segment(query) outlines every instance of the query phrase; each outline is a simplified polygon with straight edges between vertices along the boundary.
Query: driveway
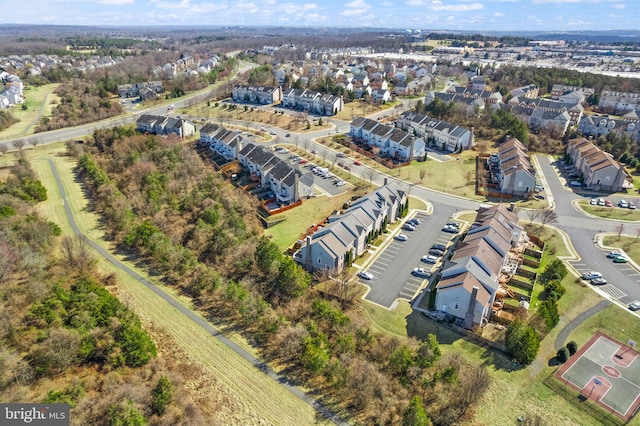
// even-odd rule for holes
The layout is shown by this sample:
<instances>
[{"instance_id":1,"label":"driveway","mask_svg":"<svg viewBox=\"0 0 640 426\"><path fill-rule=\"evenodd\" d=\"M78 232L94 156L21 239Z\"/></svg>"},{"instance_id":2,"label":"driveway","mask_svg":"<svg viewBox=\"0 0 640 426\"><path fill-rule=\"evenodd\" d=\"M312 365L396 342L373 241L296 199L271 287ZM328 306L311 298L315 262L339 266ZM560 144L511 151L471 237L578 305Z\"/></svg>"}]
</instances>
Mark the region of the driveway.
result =
<instances>
[{"instance_id":1,"label":"driveway","mask_svg":"<svg viewBox=\"0 0 640 426\"><path fill-rule=\"evenodd\" d=\"M423 255L428 253L431 246L436 243L447 244L454 235L442 232L441 228L449 219L448 215L444 217L428 215L422 211L414 216L422 222L417 226L415 231L402 230L398 232L407 235L408 240L404 242L393 240L387 246L367 269L373 276L372 280L359 280L371 288L365 299L391 309L398 298L409 300L413 299L417 294L419 289L423 286L424 280L411 274L412 270L417 267L423 267L426 271L435 270L434 265L424 263L420 260Z\"/></svg>"}]
</instances>

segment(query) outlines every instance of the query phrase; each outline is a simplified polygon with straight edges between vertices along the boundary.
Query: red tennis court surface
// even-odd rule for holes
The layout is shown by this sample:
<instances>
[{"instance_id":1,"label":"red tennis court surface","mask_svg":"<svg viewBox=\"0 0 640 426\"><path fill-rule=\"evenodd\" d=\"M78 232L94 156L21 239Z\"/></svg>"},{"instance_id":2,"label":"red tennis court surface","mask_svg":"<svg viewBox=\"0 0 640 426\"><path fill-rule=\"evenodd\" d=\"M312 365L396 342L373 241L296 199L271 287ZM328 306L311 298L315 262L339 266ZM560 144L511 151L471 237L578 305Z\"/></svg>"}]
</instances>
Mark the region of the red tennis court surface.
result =
<instances>
[{"instance_id":1,"label":"red tennis court surface","mask_svg":"<svg viewBox=\"0 0 640 426\"><path fill-rule=\"evenodd\" d=\"M596 333L586 344L563 365L559 369L554 376L566 384L580 391L580 398L592 400L604 408L626 421L630 420L636 413L640 405L640 353L630 346L621 343L601 333Z\"/></svg>"}]
</instances>

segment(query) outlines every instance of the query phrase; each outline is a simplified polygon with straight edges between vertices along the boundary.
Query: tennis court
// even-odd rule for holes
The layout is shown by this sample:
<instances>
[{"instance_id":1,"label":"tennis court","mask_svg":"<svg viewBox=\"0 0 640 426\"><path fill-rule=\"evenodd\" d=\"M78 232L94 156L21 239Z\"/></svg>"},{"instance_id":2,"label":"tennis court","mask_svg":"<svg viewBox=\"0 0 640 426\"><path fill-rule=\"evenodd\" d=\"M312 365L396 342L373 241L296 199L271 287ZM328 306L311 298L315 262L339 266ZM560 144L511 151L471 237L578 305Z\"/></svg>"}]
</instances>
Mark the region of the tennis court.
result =
<instances>
[{"instance_id":1,"label":"tennis court","mask_svg":"<svg viewBox=\"0 0 640 426\"><path fill-rule=\"evenodd\" d=\"M586 400L592 400L621 418L628 421L637 412L640 405L640 353L632 347L636 344L630 341L628 345L620 343L601 333L597 333L590 339L588 343L569 359L556 373L557 378L580 391L580 398Z\"/></svg>"}]
</instances>

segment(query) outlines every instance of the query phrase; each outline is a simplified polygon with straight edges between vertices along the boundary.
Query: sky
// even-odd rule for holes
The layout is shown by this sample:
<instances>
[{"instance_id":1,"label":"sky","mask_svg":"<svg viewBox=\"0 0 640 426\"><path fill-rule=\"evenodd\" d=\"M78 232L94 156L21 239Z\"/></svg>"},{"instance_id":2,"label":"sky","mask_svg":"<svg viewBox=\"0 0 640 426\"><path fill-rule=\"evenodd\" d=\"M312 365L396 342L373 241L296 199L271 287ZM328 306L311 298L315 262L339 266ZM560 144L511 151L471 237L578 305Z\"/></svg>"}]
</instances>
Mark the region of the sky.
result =
<instances>
[{"instance_id":1,"label":"sky","mask_svg":"<svg viewBox=\"0 0 640 426\"><path fill-rule=\"evenodd\" d=\"M349 1L327 0L95 0L0 0L0 5L4 11L0 23L80 25L138 25L142 26L165 25L191 25L195 26L216 25L311 27L373 27L401 29L484 31L518 31L639 30L640 0L353 0Z\"/></svg>"}]
</instances>

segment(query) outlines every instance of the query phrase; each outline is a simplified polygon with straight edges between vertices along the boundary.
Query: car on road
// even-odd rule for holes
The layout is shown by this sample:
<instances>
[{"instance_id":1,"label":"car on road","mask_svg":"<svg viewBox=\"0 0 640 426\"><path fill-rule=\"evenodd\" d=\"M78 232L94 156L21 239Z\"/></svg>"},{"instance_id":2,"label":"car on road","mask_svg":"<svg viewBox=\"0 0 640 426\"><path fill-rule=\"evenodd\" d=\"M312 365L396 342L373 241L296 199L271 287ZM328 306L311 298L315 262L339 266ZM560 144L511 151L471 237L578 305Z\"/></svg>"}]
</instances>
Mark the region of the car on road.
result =
<instances>
[{"instance_id":1,"label":"car on road","mask_svg":"<svg viewBox=\"0 0 640 426\"><path fill-rule=\"evenodd\" d=\"M605 207L611 207L613 206L611 201L607 199L605 201Z\"/></svg>"},{"instance_id":2,"label":"car on road","mask_svg":"<svg viewBox=\"0 0 640 426\"><path fill-rule=\"evenodd\" d=\"M442 255L443 257L444 251L437 249L430 249L429 252L430 255L441 257Z\"/></svg>"},{"instance_id":3,"label":"car on road","mask_svg":"<svg viewBox=\"0 0 640 426\"><path fill-rule=\"evenodd\" d=\"M395 236L395 240L404 242L405 241L409 240L408 239L407 235L403 234L397 234L399 235Z\"/></svg>"},{"instance_id":4,"label":"car on road","mask_svg":"<svg viewBox=\"0 0 640 426\"><path fill-rule=\"evenodd\" d=\"M335 183L336 186L341 187L339 186L343 186L347 183L345 181L341 180L337 180Z\"/></svg>"},{"instance_id":5,"label":"car on road","mask_svg":"<svg viewBox=\"0 0 640 426\"><path fill-rule=\"evenodd\" d=\"M419 225L420 223L420 221L418 219L414 218L407 221L406 222L406 223L411 225L415 227Z\"/></svg>"},{"instance_id":6,"label":"car on road","mask_svg":"<svg viewBox=\"0 0 640 426\"><path fill-rule=\"evenodd\" d=\"M621 208L628 208L628 204L629 205L627 201L623 199L624 200L620 200L617 205Z\"/></svg>"},{"instance_id":7,"label":"car on road","mask_svg":"<svg viewBox=\"0 0 640 426\"><path fill-rule=\"evenodd\" d=\"M628 204L628 208L633 210L636 209L636 204L632 202L629 202Z\"/></svg>"},{"instance_id":8,"label":"car on road","mask_svg":"<svg viewBox=\"0 0 640 426\"><path fill-rule=\"evenodd\" d=\"M428 271L421 267L416 267L418 268L414 268L412 272L412 275L422 278L427 278L431 277L432 273Z\"/></svg>"},{"instance_id":9,"label":"car on road","mask_svg":"<svg viewBox=\"0 0 640 426\"><path fill-rule=\"evenodd\" d=\"M640 301L638 300L636 300L628 305L628 307L631 311L635 311L640 310Z\"/></svg>"},{"instance_id":10,"label":"car on road","mask_svg":"<svg viewBox=\"0 0 640 426\"><path fill-rule=\"evenodd\" d=\"M628 259L624 256L621 255L614 257L613 260L614 263L627 263L628 261Z\"/></svg>"},{"instance_id":11,"label":"car on road","mask_svg":"<svg viewBox=\"0 0 640 426\"><path fill-rule=\"evenodd\" d=\"M274 135L276 135L275 131L269 131L269 134Z\"/></svg>"},{"instance_id":12,"label":"car on road","mask_svg":"<svg viewBox=\"0 0 640 426\"><path fill-rule=\"evenodd\" d=\"M595 278L591 280L591 284L594 285L606 285L607 283L607 281L603 278Z\"/></svg>"},{"instance_id":13,"label":"car on road","mask_svg":"<svg viewBox=\"0 0 640 426\"><path fill-rule=\"evenodd\" d=\"M434 264L438 262L439 258L439 257L432 255L424 255L423 257L422 255L421 261L425 263Z\"/></svg>"},{"instance_id":14,"label":"car on road","mask_svg":"<svg viewBox=\"0 0 640 426\"><path fill-rule=\"evenodd\" d=\"M587 280L592 280L598 278L602 278L602 274L599 272L594 271L590 271L590 272L585 273L582 275L582 279Z\"/></svg>"},{"instance_id":15,"label":"car on road","mask_svg":"<svg viewBox=\"0 0 640 426\"><path fill-rule=\"evenodd\" d=\"M443 244L435 244L431 246L431 249L434 249L444 251L442 252L446 251L446 246Z\"/></svg>"},{"instance_id":16,"label":"car on road","mask_svg":"<svg viewBox=\"0 0 640 426\"><path fill-rule=\"evenodd\" d=\"M622 253L621 253L617 251L611 251L607 254L607 258L613 259L614 258L618 256L622 256Z\"/></svg>"},{"instance_id":17,"label":"car on road","mask_svg":"<svg viewBox=\"0 0 640 426\"><path fill-rule=\"evenodd\" d=\"M459 232L459 228L446 224L442 229L443 232L452 233L457 233Z\"/></svg>"},{"instance_id":18,"label":"car on road","mask_svg":"<svg viewBox=\"0 0 640 426\"><path fill-rule=\"evenodd\" d=\"M366 271L361 271L356 275L361 278L366 280L370 280L373 279L373 275L370 272Z\"/></svg>"},{"instance_id":19,"label":"car on road","mask_svg":"<svg viewBox=\"0 0 640 426\"><path fill-rule=\"evenodd\" d=\"M290 137L290 133L288 133L284 136L286 137Z\"/></svg>"},{"instance_id":20,"label":"car on road","mask_svg":"<svg viewBox=\"0 0 640 426\"><path fill-rule=\"evenodd\" d=\"M340 158L345 158L346 156L347 155L341 152L339 152L338 154L337 152L337 157Z\"/></svg>"},{"instance_id":21,"label":"car on road","mask_svg":"<svg viewBox=\"0 0 640 426\"><path fill-rule=\"evenodd\" d=\"M598 203L598 199L594 199L596 198L592 199L589 202L590 205L597 205Z\"/></svg>"},{"instance_id":22,"label":"car on road","mask_svg":"<svg viewBox=\"0 0 640 426\"><path fill-rule=\"evenodd\" d=\"M313 153L314 155L317 154L317 151L314 149L313 149L310 151L312 155Z\"/></svg>"},{"instance_id":23,"label":"car on road","mask_svg":"<svg viewBox=\"0 0 640 426\"><path fill-rule=\"evenodd\" d=\"M303 158L299 160L299 164L303 164L308 163L308 160L307 160Z\"/></svg>"},{"instance_id":24,"label":"car on road","mask_svg":"<svg viewBox=\"0 0 640 426\"><path fill-rule=\"evenodd\" d=\"M580 181L576 180L572 180L570 183L570 186L577 187L583 186L582 185L582 183Z\"/></svg>"},{"instance_id":25,"label":"car on road","mask_svg":"<svg viewBox=\"0 0 640 426\"><path fill-rule=\"evenodd\" d=\"M415 227L413 225L406 223L405 223L402 228L404 230L411 231L415 231Z\"/></svg>"}]
</instances>

